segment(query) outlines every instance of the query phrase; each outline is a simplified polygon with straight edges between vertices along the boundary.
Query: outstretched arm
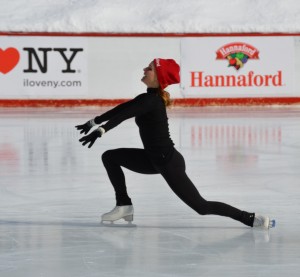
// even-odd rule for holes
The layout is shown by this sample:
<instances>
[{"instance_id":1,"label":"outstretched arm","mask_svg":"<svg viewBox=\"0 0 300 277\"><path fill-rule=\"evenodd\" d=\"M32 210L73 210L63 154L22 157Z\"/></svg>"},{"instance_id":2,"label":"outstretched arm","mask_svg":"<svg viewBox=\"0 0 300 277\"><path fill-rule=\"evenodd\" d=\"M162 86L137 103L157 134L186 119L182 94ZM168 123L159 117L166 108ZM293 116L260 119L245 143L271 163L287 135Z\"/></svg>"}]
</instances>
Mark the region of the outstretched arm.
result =
<instances>
[{"instance_id":1,"label":"outstretched arm","mask_svg":"<svg viewBox=\"0 0 300 277\"><path fill-rule=\"evenodd\" d=\"M94 122L97 124L100 124L111 119L111 118L115 116L119 113L124 109L125 109L130 106L132 101L134 101L134 99L133 99L126 102L122 103L111 109L107 111L101 115L97 116L94 118Z\"/></svg>"},{"instance_id":2,"label":"outstretched arm","mask_svg":"<svg viewBox=\"0 0 300 277\"><path fill-rule=\"evenodd\" d=\"M107 123L101 126L105 131L106 132L115 127L125 120L140 115L149 111L152 107L152 102L151 100L146 93L139 95L131 101L124 103L125 105L112 116L107 122Z\"/></svg>"},{"instance_id":3,"label":"outstretched arm","mask_svg":"<svg viewBox=\"0 0 300 277\"><path fill-rule=\"evenodd\" d=\"M79 141L83 144L83 146L89 143L89 149L94 143L94 142L106 132L115 127L125 120L135 116L137 116L147 112L152 108L152 102L150 98L148 98L147 94L141 94L132 100L120 105L104 114L101 120L107 120L106 124L102 125L90 134L81 138Z\"/></svg>"},{"instance_id":4,"label":"outstretched arm","mask_svg":"<svg viewBox=\"0 0 300 277\"><path fill-rule=\"evenodd\" d=\"M93 119L90 120L83 124L75 126L80 132L80 134L85 133L83 134L87 134L95 125L100 124L111 119L112 117L116 116L124 109L131 106L131 102L135 99L128 101L120 104L104 113L101 115L97 116Z\"/></svg>"}]
</instances>

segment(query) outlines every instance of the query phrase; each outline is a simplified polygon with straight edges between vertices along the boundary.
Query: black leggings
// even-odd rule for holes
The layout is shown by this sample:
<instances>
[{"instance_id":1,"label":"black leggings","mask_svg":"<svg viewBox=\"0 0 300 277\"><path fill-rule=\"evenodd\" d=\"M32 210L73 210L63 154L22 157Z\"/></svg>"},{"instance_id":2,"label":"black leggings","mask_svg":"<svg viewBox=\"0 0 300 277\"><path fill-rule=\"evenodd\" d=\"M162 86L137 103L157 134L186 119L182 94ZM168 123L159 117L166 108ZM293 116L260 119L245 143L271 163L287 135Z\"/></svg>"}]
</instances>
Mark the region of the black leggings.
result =
<instances>
[{"instance_id":1,"label":"black leggings","mask_svg":"<svg viewBox=\"0 0 300 277\"><path fill-rule=\"evenodd\" d=\"M117 205L131 205L131 200L128 196L126 186L124 173L121 167L124 167L135 172L145 174L161 174L175 194L184 202L198 213L202 215L206 215L210 214L224 216L240 221L249 226L253 226L254 215L240 210L225 203L205 200L200 194L185 172L185 161L181 154L175 149L169 161L165 164L159 165L151 160L144 149L128 148L121 148L119 149L109 150L103 153L102 158L103 163L107 171L110 180L114 188L116 195Z\"/></svg>"}]
</instances>

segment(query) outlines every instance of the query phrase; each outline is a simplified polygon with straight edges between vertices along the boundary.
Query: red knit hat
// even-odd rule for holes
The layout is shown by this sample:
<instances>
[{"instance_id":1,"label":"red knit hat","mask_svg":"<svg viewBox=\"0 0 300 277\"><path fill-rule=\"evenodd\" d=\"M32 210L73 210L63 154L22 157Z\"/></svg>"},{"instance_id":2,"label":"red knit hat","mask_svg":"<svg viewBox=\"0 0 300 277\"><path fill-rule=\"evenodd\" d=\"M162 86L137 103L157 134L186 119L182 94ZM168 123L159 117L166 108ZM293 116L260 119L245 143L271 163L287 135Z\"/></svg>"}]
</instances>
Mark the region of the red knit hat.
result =
<instances>
[{"instance_id":1,"label":"red knit hat","mask_svg":"<svg viewBox=\"0 0 300 277\"><path fill-rule=\"evenodd\" d=\"M157 58L153 60L156 69L158 81L162 89L166 88L169 85L176 84L180 82L180 68L178 64L172 59L165 59Z\"/></svg>"}]
</instances>

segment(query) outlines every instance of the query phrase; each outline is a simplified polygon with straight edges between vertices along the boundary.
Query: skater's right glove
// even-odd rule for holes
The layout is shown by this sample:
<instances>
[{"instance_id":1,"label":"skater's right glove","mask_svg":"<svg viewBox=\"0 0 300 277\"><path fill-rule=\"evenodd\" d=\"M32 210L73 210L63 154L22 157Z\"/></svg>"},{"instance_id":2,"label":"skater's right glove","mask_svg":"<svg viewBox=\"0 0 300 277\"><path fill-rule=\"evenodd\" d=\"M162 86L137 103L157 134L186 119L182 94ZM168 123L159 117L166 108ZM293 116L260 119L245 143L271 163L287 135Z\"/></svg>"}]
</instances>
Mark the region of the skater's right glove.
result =
<instances>
[{"instance_id":1,"label":"skater's right glove","mask_svg":"<svg viewBox=\"0 0 300 277\"><path fill-rule=\"evenodd\" d=\"M77 129L78 131L79 129L81 135L83 133L86 134L90 131L90 129L96 125L93 119L92 119L88 121L84 124L75 126Z\"/></svg>"},{"instance_id":2,"label":"skater's right glove","mask_svg":"<svg viewBox=\"0 0 300 277\"><path fill-rule=\"evenodd\" d=\"M88 143L89 143L88 148L91 148L94 143L95 142L97 138L101 137L105 132L104 128L100 127L98 128L88 135L83 137L80 139L79 140L82 144L84 146Z\"/></svg>"}]
</instances>

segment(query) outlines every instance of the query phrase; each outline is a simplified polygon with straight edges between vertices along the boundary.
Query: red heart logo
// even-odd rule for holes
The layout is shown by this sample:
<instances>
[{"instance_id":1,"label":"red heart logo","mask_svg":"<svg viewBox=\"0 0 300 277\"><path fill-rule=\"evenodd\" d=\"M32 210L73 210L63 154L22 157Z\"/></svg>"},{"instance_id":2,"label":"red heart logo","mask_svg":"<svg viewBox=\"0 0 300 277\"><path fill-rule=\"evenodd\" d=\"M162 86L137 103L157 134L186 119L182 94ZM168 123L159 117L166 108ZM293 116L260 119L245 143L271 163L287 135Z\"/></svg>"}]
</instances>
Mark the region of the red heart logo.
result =
<instances>
[{"instance_id":1,"label":"red heart logo","mask_svg":"<svg viewBox=\"0 0 300 277\"><path fill-rule=\"evenodd\" d=\"M0 47L0 72L2 72L4 74L8 73L10 71L18 64L20 57L20 55L17 49L10 47L12 48L7 48L6 50L2 50Z\"/></svg>"}]
</instances>

